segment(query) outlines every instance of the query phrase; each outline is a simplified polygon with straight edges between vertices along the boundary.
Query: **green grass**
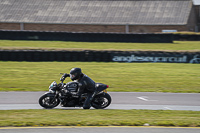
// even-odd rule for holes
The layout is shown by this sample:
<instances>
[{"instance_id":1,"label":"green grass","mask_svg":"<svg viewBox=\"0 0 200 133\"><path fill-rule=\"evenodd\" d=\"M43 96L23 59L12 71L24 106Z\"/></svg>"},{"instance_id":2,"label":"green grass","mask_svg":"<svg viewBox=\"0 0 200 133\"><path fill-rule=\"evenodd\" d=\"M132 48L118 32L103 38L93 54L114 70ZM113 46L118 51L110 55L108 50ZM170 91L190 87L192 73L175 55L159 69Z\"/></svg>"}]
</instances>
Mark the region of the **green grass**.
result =
<instances>
[{"instance_id":1,"label":"green grass","mask_svg":"<svg viewBox=\"0 0 200 133\"><path fill-rule=\"evenodd\" d=\"M200 33L198 32L188 32L184 31L186 32L172 32L172 34L176 34L185 35L200 35Z\"/></svg>"},{"instance_id":2,"label":"green grass","mask_svg":"<svg viewBox=\"0 0 200 133\"><path fill-rule=\"evenodd\" d=\"M109 50L134 51L164 51L162 50L169 51L200 51L200 41L174 41L174 43L120 43L92 42L73 42L53 41L16 41L4 40L0 40L0 49L37 49L56 50Z\"/></svg>"},{"instance_id":3,"label":"green grass","mask_svg":"<svg viewBox=\"0 0 200 133\"><path fill-rule=\"evenodd\" d=\"M150 124L150 126L169 126L190 127L200 127L200 111L180 111L158 110L63 110L57 109L55 110L0 110L0 127L9 126L142 126L146 123Z\"/></svg>"},{"instance_id":4,"label":"green grass","mask_svg":"<svg viewBox=\"0 0 200 133\"><path fill-rule=\"evenodd\" d=\"M199 64L187 64L179 63L181 64L171 63L121 63L89 62L5 62L1 61L0 64L0 91L47 91L50 84L54 80L58 82L61 76L59 73L69 73L70 69L74 67L81 67L84 73L86 74L97 82L105 83L109 85L108 91L116 91L139 92L186 92L190 93L192 92L196 93L200 93L200 75ZM65 80L67 82L71 81L69 78Z\"/></svg>"}]
</instances>

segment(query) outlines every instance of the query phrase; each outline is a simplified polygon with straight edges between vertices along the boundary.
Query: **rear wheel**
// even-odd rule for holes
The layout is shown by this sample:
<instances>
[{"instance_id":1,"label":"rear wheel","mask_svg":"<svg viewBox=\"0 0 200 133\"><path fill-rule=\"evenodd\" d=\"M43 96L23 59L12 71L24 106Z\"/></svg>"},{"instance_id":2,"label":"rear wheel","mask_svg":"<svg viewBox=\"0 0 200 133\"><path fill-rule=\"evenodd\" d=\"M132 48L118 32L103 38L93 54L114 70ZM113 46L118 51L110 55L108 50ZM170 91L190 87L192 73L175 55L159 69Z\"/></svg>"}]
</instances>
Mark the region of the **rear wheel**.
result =
<instances>
[{"instance_id":1,"label":"rear wheel","mask_svg":"<svg viewBox=\"0 0 200 133\"><path fill-rule=\"evenodd\" d=\"M111 102L111 98L109 94L105 93L105 94L96 95L93 100L91 104L93 108L94 107L96 109L103 109L109 106Z\"/></svg>"},{"instance_id":2,"label":"rear wheel","mask_svg":"<svg viewBox=\"0 0 200 133\"><path fill-rule=\"evenodd\" d=\"M53 96L49 96L46 94L42 96L41 96L39 100L39 103L42 107L50 109L55 107L59 105L60 101L58 98L54 98Z\"/></svg>"}]
</instances>

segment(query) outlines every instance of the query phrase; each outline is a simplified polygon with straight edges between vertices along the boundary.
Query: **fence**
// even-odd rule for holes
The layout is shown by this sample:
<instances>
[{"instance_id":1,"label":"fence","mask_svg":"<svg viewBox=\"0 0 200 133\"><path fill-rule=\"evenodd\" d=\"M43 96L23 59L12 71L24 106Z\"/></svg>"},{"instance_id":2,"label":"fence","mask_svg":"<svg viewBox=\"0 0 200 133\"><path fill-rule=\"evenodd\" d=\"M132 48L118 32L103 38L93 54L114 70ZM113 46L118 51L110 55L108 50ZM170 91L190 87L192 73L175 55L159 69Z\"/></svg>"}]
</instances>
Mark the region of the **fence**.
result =
<instances>
[{"instance_id":1,"label":"fence","mask_svg":"<svg viewBox=\"0 0 200 133\"><path fill-rule=\"evenodd\" d=\"M78 33L58 32L48 32L20 31L0 31L0 39L13 40L35 40L62 41L68 41L87 42L129 42L148 43L172 43L173 41L173 35L171 34L135 34L115 33Z\"/></svg>"},{"instance_id":2,"label":"fence","mask_svg":"<svg viewBox=\"0 0 200 133\"><path fill-rule=\"evenodd\" d=\"M152 51L129 51L131 52L125 51L127 52L119 51L55 51L35 50L0 50L0 60L3 61L75 61L88 62L92 61L99 62L129 62L127 63L136 62L156 62L177 63L200 63L200 52L191 52L193 53L187 52L172 52Z\"/></svg>"}]
</instances>

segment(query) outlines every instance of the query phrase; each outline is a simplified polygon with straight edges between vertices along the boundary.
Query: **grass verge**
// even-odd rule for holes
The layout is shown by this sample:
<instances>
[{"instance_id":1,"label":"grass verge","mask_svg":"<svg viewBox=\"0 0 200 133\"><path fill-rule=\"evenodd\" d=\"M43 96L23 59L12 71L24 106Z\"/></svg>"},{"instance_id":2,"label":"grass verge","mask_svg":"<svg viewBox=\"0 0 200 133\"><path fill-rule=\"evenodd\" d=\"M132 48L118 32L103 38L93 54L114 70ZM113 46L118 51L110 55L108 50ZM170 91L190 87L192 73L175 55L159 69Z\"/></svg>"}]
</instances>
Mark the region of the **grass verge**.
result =
<instances>
[{"instance_id":1,"label":"grass verge","mask_svg":"<svg viewBox=\"0 0 200 133\"><path fill-rule=\"evenodd\" d=\"M199 81L200 77L199 64L191 64L159 63L118 63L92 62L0 62L0 91L47 91L49 86L51 82L55 81L59 82L60 77L59 73L69 73L70 69L74 67L78 67L82 68L83 72L93 79L97 82L104 83L109 85L108 91L114 91L137 92L171 92L178 93L176 92L192 93L200 93L200 83ZM71 81L68 77L65 82Z\"/></svg>"},{"instance_id":2,"label":"grass verge","mask_svg":"<svg viewBox=\"0 0 200 133\"><path fill-rule=\"evenodd\" d=\"M190 52L200 51L200 41L174 41L174 43L126 43L106 42L73 42L53 41L18 41L4 40L0 40L0 49L11 49L9 50L16 49L29 49L58 50L110 50L129 51L192 51Z\"/></svg>"},{"instance_id":3,"label":"grass verge","mask_svg":"<svg viewBox=\"0 0 200 133\"><path fill-rule=\"evenodd\" d=\"M6 111L0 110L0 127L11 126L142 126L147 123L151 126L167 126L190 127L200 127L200 111L182 111L160 110L63 110L58 109L54 110L4 110Z\"/></svg>"}]
</instances>

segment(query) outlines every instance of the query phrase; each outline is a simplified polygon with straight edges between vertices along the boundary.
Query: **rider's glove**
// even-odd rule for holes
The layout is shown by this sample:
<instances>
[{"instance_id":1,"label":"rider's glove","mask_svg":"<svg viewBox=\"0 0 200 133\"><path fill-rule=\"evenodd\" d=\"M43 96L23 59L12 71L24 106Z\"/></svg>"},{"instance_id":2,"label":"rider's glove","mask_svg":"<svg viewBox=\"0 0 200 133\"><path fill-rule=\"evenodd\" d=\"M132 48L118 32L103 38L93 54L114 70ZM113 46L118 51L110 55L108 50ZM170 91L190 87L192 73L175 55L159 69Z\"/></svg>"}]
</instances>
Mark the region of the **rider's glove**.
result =
<instances>
[{"instance_id":1,"label":"rider's glove","mask_svg":"<svg viewBox=\"0 0 200 133\"><path fill-rule=\"evenodd\" d=\"M70 77L70 74L64 73L62 77L66 77L64 78L69 77Z\"/></svg>"},{"instance_id":2,"label":"rider's glove","mask_svg":"<svg viewBox=\"0 0 200 133\"><path fill-rule=\"evenodd\" d=\"M66 77L70 77L70 75L65 73L64 73L60 79L60 81L64 81Z\"/></svg>"}]
</instances>

